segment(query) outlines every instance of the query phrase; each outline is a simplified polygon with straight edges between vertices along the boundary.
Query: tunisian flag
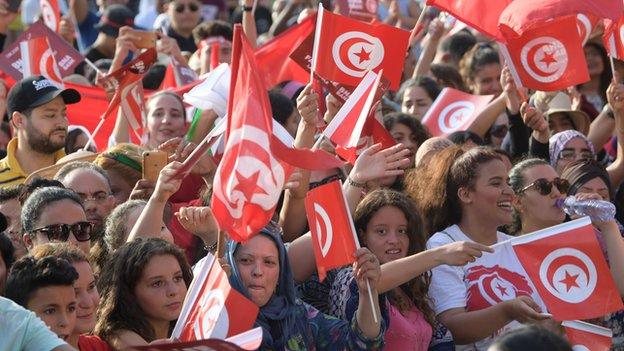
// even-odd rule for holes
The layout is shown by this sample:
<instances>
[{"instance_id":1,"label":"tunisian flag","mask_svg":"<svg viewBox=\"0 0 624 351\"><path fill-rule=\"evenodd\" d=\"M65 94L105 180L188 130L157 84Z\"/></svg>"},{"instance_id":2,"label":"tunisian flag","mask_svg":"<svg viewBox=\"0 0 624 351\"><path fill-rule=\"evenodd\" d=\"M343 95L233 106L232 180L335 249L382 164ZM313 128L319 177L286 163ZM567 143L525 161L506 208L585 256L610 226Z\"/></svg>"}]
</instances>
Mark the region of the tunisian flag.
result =
<instances>
[{"instance_id":1,"label":"tunisian flag","mask_svg":"<svg viewBox=\"0 0 624 351\"><path fill-rule=\"evenodd\" d=\"M606 19L604 20L605 28L603 36L603 41L611 57L621 60L624 60L624 15L619 20L613 21Z\"/></svg>"},{"instance_id":2,"label":"tunisian flag","mask_svg":"<svg viewBox=\"0 0 624 351\"><path fill-rule=\"evenodd\" d=\"M326 278L326 271L352 263L356 260L353 255L357 249L355 228L343 194L340 181L335 181L315 188L306 194L305 203L306 213L312 238L318 274L321 282Z\"/></svg>"},{"instance_id":3,"label":"tunisian flag","mask_svg":"<svg viewBox=\"0 0 624 351\"><path fill-rule=\"evenodd\" d=\"M611 276L610 272L597 240L593 227L588 217L565 223L514 239L512 244L515 252L526 271L538 290L548 309L557 320L589 319L603 316L608 313L624 309L620 295Z\"/></svg>"},{"instance_id":4,"label":"tunisian flag","mask_svg":"<svg viewBox=\"0 0 624 351\"><path fill-rule=\"evenodd\" d=\"M230 286L227 275L213 255L209 254L194 267L194 277L187 294L180 315L171 336L182 341L192 341L213 338L224 339L248 331L253 326L259 310L258 306Z\"/></svg>"},{"instance_id":5,"label":"tunisian flag","mask_svg":"<svg viewBox=\"0 0 624 351\"><path fill-rule=\"evenodd\" d=\"M457 131L462 131L468 129L475 120L478 115L489 103L492 99L494 95L473 95L451 88L444 88L438 96L423 118L421 123L427 127L430 133L434 136L445 136Z\"/></svg>"},{"instance_id":6,"label":"tunisian flag","mask_svg":"<svg viewBox=\"0 0 624 351\"><path fill-rule=\"evenodd\" d=\"M369 117L373 104L381 76L371 71L369 71L343 105L336 115L322 133L336 145L336 153L347 161L353 164L359 155L364 149L372 144L370 134L365 133L365 127L369 118L374 119L374 116ZM395 145L394 140L386 142L390 145L382 145L384 148ZM375 127L373 125L368 128Z\"/></svg>"},{"instance_id":7,"label":"tunisian flag","mask_svg":"<svg viewBox=\"0 0 624 351\"><path fill-rule=\"evenodd\" d=\"M498 40L504 40L498 29L499 18L506 6L512 2L512 0L427 0L427 5L434 6L451 14L461 21L487 35Z\"/></svg>"},{"instance_id":8,"label":"tunisian flag","mask_svg":"<svg viewBox=\"0 0 624 351\"><path fill-rule=\"evenodd\" d=\"M541 0L537 2L534 0L514 0L506 7L500 15L499 22L499 29L507 36L514 34L521 37L527 31L537 27L542 27L543 23L563 17L574 17L580 13L595 16L599 18L605 18L616 20L624 13L624 2L617 0ZM489 9L489 2L487 7L483 7Z\"/></svg>"},{"instance_id":9,"label":"tunisian flag","mask_svg":"<svg viewBox=\"0 0 624 351\"><path fill-rule=\"evenodd\" d=\"M318 23L316 30L312 61L313 71L325 79L352 86L356 86L369 70L377 72L383 69L385 75L390 81L390 86L392 90L398 89L401 79L405 58L409 43L410 32L381 23L368 24L357 20L326 11L320 5L318 15Z\"/></svg>"},{"instance_id":10,"label":"tunisian flag","mask_svg":"<svg viewBox=\"0 0 624 351\"><path fill-rule=\"evenodd\" d=\"M41 15L46 26L51 30L58 33L60 28L60 12L59 5L57 0L40 0L40 5Z\"/></svg>"},{"instance_id":11,"label":"tunisian flag","mask_svg":"<svg viewBox=\"0 0 624 351\"><path fill-rule=\"evenodd\" d=\"M294 61L290 57L291 53L314 31L316 16L310 16L300 23L288 29L255 50L254 56L268 89L284 81L294 80L303 83L307 83L310 79L310 75Z\"/></svg>"},{"instance_id":12,"label":"tunisian flag","mask_svg":"<svg viewBox=\"0 0 624 351\"><path fill-rule=\"evenodd\" d=\"M46 37L38 37L29 40L20 42L20 49L22 64L22 73L24 78L36 75L43 75L60 86L63 86L62 77L55 59L53 52L50 47Z\"/></svg>"},{"instance_id":13,"label":"tunisian flag","mask_svg":"<svg viewBox=\"0 0 624 351\"><path fill-rule=\"evenodd\" d=\"M501 45L501 50L510 66L513 75L526 88L544 91L555 91L589 81L589 75L582 44L582 39L579 35L575 17L567 17L551 21L527 31L519 38L507 37L507 45Z\"/></svg>"},{"instance_id":14,"label":"tunisian flag","mask_svg":"<svg viewBox=\"0 0 624 351\"><path fill-rule=\"evenodd\" d=\"M584 322L575 320L576 321L563 321L562 325L565 329L568 340L573 350L609 351L611 349L613 332L610 329Z\"/></svg>"}]
</instances>

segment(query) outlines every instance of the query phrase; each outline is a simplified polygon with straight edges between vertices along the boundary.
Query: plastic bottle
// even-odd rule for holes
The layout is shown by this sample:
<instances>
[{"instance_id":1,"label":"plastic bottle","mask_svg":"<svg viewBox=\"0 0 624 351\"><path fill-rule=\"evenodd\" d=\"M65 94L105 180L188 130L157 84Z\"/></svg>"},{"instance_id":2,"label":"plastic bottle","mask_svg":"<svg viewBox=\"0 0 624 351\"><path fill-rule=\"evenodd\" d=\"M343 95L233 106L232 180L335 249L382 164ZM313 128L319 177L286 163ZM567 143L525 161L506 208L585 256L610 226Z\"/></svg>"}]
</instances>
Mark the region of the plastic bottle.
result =
<instances>
[{"instance_id":1,"label":"plastic bottle","mask_svg":"<svg viewBox=\"0 0 624 351\"><path fill-rule=\"evenodd\" d=\"M616 207L612 203L607 201L590 199L590 200L577 201L573 195L557 201L556 205L564 211L567 215L589 216L592 220L596 220L604 222L609 221L614 219L616 212Z\"/></svg>"}]
</instances>

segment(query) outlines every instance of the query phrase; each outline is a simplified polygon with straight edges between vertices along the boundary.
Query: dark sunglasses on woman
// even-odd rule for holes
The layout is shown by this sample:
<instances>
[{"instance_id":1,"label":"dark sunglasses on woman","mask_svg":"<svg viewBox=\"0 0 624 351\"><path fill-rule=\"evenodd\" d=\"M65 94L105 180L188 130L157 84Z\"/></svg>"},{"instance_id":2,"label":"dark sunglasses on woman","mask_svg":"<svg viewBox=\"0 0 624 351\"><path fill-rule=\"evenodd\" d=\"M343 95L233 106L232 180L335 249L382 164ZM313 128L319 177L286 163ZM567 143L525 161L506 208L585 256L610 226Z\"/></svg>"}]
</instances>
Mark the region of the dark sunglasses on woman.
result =
<instances>
[{"instance_id":1,"label":"dark sunglasses on woman","mask_svg":"<svg viewBox=\"0 0 624 351\"><path fill-rule=\"evenodd\" d=\"M188 8L191 12L195 12L199 10L199 6L197 4L193 3L188 3L190 4L179 4L174 7L176 8L174 8L177 13L181 13L184 12L185 8Z\"/></svg>"},{"instance_id":2,"label":"dark sunglasses on woman","mask_svg":"<svg viewBox=\"0 0 624 351\"><path fill-rule=\"evenodd\" d=\"M90 240L93 227L92 223L84 221L86 222L79 222L72 224L55 224L42 227L32 230L33 233L41 232L47 235L49 241L57 241L64 242L68 240L70 232L73 234L77 241L82 242Z\"/></svg>"},{"instance_id":3,"label":"dark sunglasses on woman","mask_svg":"<svg viewBox=\"0 0 624 351\"><path fill-rule=\"evenodd\" d=\"M550 194L552 190L553 184L561 194L567 194L570 187L569 183L566 179L558 178L554 178L551 182L544 178L539 178L519 191L519 194L522 193L531 188L535 188L538 192L540 194L545 196Z\"/></svg>"}]
</instances>

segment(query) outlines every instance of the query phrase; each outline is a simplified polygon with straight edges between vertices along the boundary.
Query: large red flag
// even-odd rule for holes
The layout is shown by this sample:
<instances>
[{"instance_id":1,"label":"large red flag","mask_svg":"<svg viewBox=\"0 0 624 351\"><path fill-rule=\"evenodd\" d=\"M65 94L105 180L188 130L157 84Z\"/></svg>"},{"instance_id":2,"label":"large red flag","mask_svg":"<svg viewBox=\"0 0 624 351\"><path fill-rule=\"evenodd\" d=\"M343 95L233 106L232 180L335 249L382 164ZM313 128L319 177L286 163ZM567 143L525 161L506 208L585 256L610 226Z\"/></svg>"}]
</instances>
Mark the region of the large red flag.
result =
<instances>
[{"instance_id":1,"label":"large red flag","mask_svg":"<svg viewBox=\"0 0 624 351\"><path fill-rule=\"evenodd\" d=\"M182 341L190 341L217 338L224 339L248 331L253 326L259 310L258 306L230 286L227 275L220 265L215 257L209 254L194 269L195 276L190 286L179 318L171 336Z\"/></svg>"},{"instance_id":2,"label":"large red flag","mask_svg":"<svg viewBox=\"0 0 624 351\"><path fill-rule=\"evenodd\" d=\"M603 36L603 41L611 57L621 60L624 60L624 15L619 20L615 21L608 20L604 20L605 28Z\"/></svg>"},{"instance_id":3,"label":"large red flag","mask_svg":"<svg viewBox=\"0 0 624 351\"><path fill-rule=\"evenodd\" d=\"M427 127L430 133L434 136L445 136L457 131L467 130L476 119L478 115L489 103L492 99L494 95L473 95L451 88L444 88L422 119L422 124Z\"/></svg>"},{"instance_id":4,"label":"large red flag","mask_svg":"<svg viewBox=\"0 0 624 351\"><path fill-rule=\"evenodd\" d=\"M524 236L513 239L512 246L519 260L536 287L547 308L557 320L589 319L599 317L624 308L623 304L597 240L593 227L588 216L577 220L565 223Z\"/></svg>"},{"instance_id":5,"label":"large red flag","mask_svg":"<svg viewBox=\"0 0 624 351\"><path fill-rule=\"evenodd\" d=\"M46 37L38 37L29 40L20 42L20 49L22 64L22 73L24 78L35 75L43 75L60 86L63 86L62 78L52 50L49 45L48 41Z\"/></svg>"},{"instance_id":6,"label":"large red flag","mask_svg":"<svg viewBox=\"0 0 624 351\"><path fill-rule=\"evenodd\" d=\"M565 329L568 340L573 350L609 351L611 349L613 332L610 329L588 323L581 321L565 321L561 323Z\"/></svg>"},{"instance_id":7,"label":"large red flag","mask_svg":"<svg viewBox=\"0 0 624 351\"><path fill-rule=\"evenodd\" d=\"M105 91L100 87L85 86L73 83L65 82L65 87L75 89L79 91L81 95L81 101L75 104L67 105L67 115L70 124L77 125L81 125L85 127L92 133L100 121L101 117L107 109L109 102ZM108 145L108 138L113 132L115 121L114 117L105 121L100 130L94 137L98 151L104 151Z\"/></svg>"},{"instance_id":8,"label":"large red flag","mask_svg":"<svg viewBox=\"0 0 624 351\"><path fill-rule=\"evenodd\" d=\"M307 193L305 201L306 213L312 237L317 269L320 281L324 280L327 271L336 268L353 263L355 259L353 255L356 250L355 231L351 215L344 198L340 181L335 181L315 188Z\"/></svg>"},{"instance_id":9,"label":"large red flag","mask_svg":"<svg viewBox=\"0 0 624 351\"><path fill-rule=\"evenodd\" d=\"M408 48L410 32L381 23L368 24L360 21L330 12L320 8L318 17L312 63L314 71L324 78L333 81L352 86L356 86L369 70L376 72L383 70L385 77L389 79L391 89L397 90L401 80L405 56Z\"/></svg>"},{"instance_id":10,"label":"large red flag","mask_svg":"<svg viewBox=\"0 0 624 351\"><path fill-rule=\"evenodd\" d=\"M427 5L434 6L451 14L461 21L487 35L498 40L504 40L498 28L499 18L506 6L512 2L512 0L427 0Z\"/></svg>"},{"instance_id":11,"label":"large red flag","mask_svg":"<svg viewBox=\"0 0 624 351\"><path fill-rule=\"evenodd\" d=\"M232 70L228 108L228 121L225 150L214 177L212 204L212 208L220 228L228 233L234 241L245 241L268 223L272 216L284 184L291 169L279 161L271 150L271 141L272 129L271 112L265 85L260 75L250 46L237 24L234 35L232 57Z\"/></svg>"},{"instance_id":12,"label":"large red flag","mask_svg":"<svg viewBox=\"0 0 624 351\"><path fill-rule=\"evenodd\" d=\"M327 127L323 130L323 134L333 142L336 146L336 153L348 162L354 164L357 157L369 144L370 140L364 132L364 128L371 111L380 76L370 70L346 101Z\"/></svg>"},{"instance_id":13,"label":"large red flag","mask_svg":"<svg viewBox=\"0 0 624 351\"><path fill-rule=\"evenodd\" d=\"M508 37L514 35L521 36L527 31L535 27L540 27L546 22L558 19L562 17L575 17L580 13L595 16L599 18L608 18L616 21L624 12L624 5L622 1L618 0L540 0L537 4L535 0L514 0L506 7L500 15L499 22L499 29Z\"/></svg>"},{"instance_id":14,"label":"large red flag","mask_svg":"<svg viewBox=\"0 0 624 351\"><path fill-rule=\"evenodd\" d=\"M268 89L284 81L293 80L305 83L309 81L310 77L308 73L291 59L290 55L304 40L309 34L314 32L316 16L310 16L300 23L290 28L255 50L255 59L261 71Z\"/></svg>"},{"instance_id":15,"label":"large red flag","mask_svg":"<svg viewBox=\"0 0 624 351\"><path fill-rule=\"evenodd\" d=\"M47 27L51 30L55 32L59 32L60 26L60 12L59 5L57 0L40 0L40 5L41 15L44 22Z\"/></svg>"},{"instance_id":16,"label":"large red flag","mask_svg":"<svg viewBox=\"0 0 624 351\"><path fill-rule=\"evenodd\" d=\"M507 37L507 45L501 45L501 50L506 57L513 75L527 88L544 91L555 91L589 81L589 75L582 45L582 40L577 29L575 17L567 17L551 21L527 31L519 38Z\"/></svg>"}]
</instances>

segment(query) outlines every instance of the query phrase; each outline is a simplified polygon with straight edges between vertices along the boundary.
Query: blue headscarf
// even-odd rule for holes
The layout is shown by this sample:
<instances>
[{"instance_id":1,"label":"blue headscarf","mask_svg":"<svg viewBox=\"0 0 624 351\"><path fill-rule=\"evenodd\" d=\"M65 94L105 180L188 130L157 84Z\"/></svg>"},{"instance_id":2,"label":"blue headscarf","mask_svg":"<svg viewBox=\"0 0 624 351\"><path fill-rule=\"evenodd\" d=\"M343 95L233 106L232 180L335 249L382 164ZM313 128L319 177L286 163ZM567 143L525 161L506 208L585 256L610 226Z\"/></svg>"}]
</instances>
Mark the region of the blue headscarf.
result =
<instances>
[{"instance_id":1,"label":"blue headscarf","mask_svg":"<svg viewBox=\"0 0 624 351\"><path fill-rule=\"evenodd\" d=\"M261 349L285 349L288 341L294 337L301 338L308 345L306 338L307 322L306 310L302 302L296 296L294 282L286 250L281 239L281 228L272 221L256 235L265 235L274 242L279 252L279 276L277 286L273 295L267 303L260 310L255 324L263 328L263 340ZM229 240L226 253L228 262L231 267L230 284L238 291L249 298L249 294L243 284L234 256L236 249L242 244Z\"/></svg>"}]
</instances>

